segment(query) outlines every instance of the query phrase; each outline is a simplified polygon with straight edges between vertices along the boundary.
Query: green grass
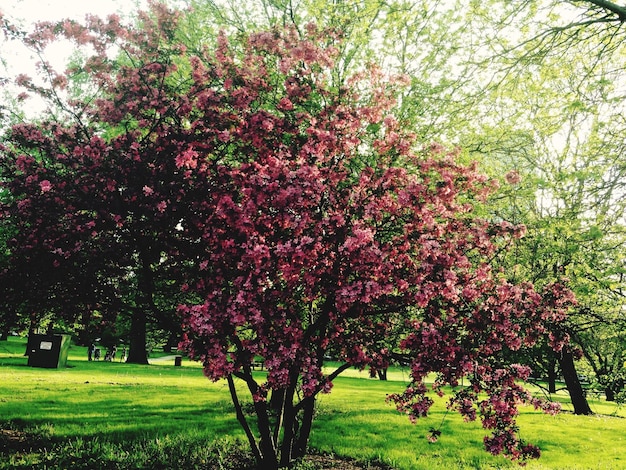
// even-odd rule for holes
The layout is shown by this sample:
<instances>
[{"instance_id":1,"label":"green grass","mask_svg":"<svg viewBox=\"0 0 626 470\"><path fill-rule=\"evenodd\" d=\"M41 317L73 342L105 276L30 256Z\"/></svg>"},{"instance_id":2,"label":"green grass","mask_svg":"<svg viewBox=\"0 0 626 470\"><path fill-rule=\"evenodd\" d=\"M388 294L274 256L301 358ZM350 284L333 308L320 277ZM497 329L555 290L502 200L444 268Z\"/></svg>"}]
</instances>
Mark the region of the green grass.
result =
<instances>
[{"instance_id":1,"label":"green grass","mask_svg":"<svg viewBox=\"0 0 626 470\"><path fill-rule=\"evenodd\" d=\"M0 342L0 428L32 432L45 444L2 455L0 439L0 468L244 468L248 464L243 437L235 418L225 382L212 383L205 378L197 364L184 361L182 367L173 367L173 360L156 358L150 366L87 361L85 348L72 346L66 369L41 369L26 367L23 339L11 338L6 342ZM444 401L437 401L430 416L413 425L385 402L386 395L402 389L407 372L398 369L390 372L390 381L384 382L367 378L367 374L354 370L337 380L331 394L321 396L310 446L319 451L369 461L380 461L399 469L462 469L517 468L516 464L483 451L482 439L485 434L479 423L465 423L456 413L447 413ZM615 405L594 400L592 407L604 416L580 417L566 412L554 417L524 408L519 419L522 437L542 447L541 460L527 464L530 469L626 469L626 420L622 418L623 411ZM438 443L430 444L425 437L432 426L443 431Z\"/></svg>"}]
</instances>

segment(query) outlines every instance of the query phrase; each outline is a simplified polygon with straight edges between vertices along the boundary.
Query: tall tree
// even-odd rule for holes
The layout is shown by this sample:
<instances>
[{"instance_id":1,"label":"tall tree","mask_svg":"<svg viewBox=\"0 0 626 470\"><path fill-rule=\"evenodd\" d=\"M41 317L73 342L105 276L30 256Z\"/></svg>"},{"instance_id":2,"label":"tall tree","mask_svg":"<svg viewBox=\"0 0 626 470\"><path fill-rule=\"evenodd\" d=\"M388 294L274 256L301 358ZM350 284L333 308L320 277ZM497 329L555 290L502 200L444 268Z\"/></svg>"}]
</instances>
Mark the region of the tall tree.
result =
<instances>
[{"instance_id":1,"label":"tall tree","mask_svg":"<svg viewBox=\"0 0 626 470\"><path fill-rule=\"evenodd\" d=\"M523 221L528 226L527 253L517 260L526 269L523 274L535 280L548 279L555 273L567 273L581 307L570 319L569 330L587 360L603 350L596 338L602 337L619 338L622 323L618 297L623 288L621 277L620 253L624 238L623 171L622 106L623 56L618 38L621 33L610 11L599 12L599 2L536 2L498 3L517 21L503 24L515 41L499 40L496 32L491 40L490 77L497 77L493 91L493 115L503 117L495 121L499 134L505 138L491 145L479 136L485 133L477 127L477 149L491 155L509 155L502 160L522 173L526 188L523 193L517 190L517 214L499 214L509 220ZM581 412L591 412L588 406L578 397ZM573 388L580 390L574 373L570 373ZM614 373L617 380L622 373L621 367L616 365ZM618 364L607 356L600 363Z\"/></svg>"},{"instance_id":2,"label":"tall tree","mask_svg":"<svg viewBox=\"0 0 626 470\"><path fill-rule=\"evenodd\" d=\"M29 91L48 100L49 109L43 120L15 125L10 128L2 145L1 182L7 196L2 202L3 219L13 224L14 232L8 242L11 264L3 271L2 285L15 306L24 298L28 314L53 310L59 316L77 316L83 311L100 310L114 317L120 311L131 318L129 362L147 363L146 340L146 323L149 317L162 317L155 286L171 283L180 267L172 264L167 256L170 240L176 237L181 216L176 212L185 188L184 179L171 156L184 152L185 143L167 138L168 128L184 128L187 124L172 114L182 103L186 77L178 73L174 60L179 50L168 46L174 24L164 7L155 7L151 15L140 16L144 29L129 30L124 44L117 42L123 55L109 56L109 51L123 35L120 19L113 15L105 21L91 17L86 28L70 21L57 25L42 23L24 40L42 56L48 43L59 33L81 45L91 45L97 54L76 61L65 74L56 72L49 63L43 63L43 82L21 75L18 82ZM173 317L176 304L159 302Z\"/></svg>"}]
</instances>

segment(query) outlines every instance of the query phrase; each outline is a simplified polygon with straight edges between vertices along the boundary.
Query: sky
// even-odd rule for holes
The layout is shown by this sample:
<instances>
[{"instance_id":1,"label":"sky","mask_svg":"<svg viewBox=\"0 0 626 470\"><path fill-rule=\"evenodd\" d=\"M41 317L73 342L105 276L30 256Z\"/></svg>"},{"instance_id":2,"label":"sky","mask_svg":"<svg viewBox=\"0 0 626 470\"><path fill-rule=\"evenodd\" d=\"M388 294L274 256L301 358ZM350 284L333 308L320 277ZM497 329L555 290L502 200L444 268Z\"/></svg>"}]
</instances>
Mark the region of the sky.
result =
<instances>
[{"instance_id":1,"label":"sky","mask_svg":"<svg viewBox=\"0 0 626 470\"><path fill-rule=\"evenodd\" d=\"M79 20L83 19L85 15L90 13L102 16L112 13L120 12L124 13L134 9L135 0L0 0L0 9L4 14L13 18L20 19L30 22L40 20L56 20L64 18L71 18Z\"/></svg>"},{"instance_id":2,"label":"sky","mask_svg":"<svg viewBox=\"0 0 626 470\"><path fill-rule=\"evenodd\" d=\"M14 23L29 29L27 25L39 21L53 21L68 18L82 21L88 13L104 17L113 13L119 13L123 16L137 9L136 5L137 0L0 0L0 11ZM11 68L22 66L26 67L30 61L27 53L17 45L11 44L2 48L2 57L8 61ZM50 51L62 57L63 53L70 54L65 46L65 52L61 46L59 51ZM143 3L143 0L138 0Z\"/></svg>"},{"instance_id":3,"label":"sky","mask_svg":"<svg viewBox=\"0 0 626 470\"><path fill-rule=\"evenodd\" d=\"M80 21L84 20L86 15L93 14L103 17L113 13L124 15L136 10L138 1L145 4L145 0L0 0L0 10L11 22L30 31L29 25L38 21L53 21L68 18ZM35 64L38 60L30 51L14 42L7 43L0 37L0 56L7 63L0 70L0 76L13 77L20 73L24 73L32 77L35 76ZM48 48L46 52L46 59L58 67L62 67L67 61L72 52L72 48L69 42L62 42ZM32 107L35 112L40 107L35 103L29 100L27 107Z\"/></svg>"}]
</instances>

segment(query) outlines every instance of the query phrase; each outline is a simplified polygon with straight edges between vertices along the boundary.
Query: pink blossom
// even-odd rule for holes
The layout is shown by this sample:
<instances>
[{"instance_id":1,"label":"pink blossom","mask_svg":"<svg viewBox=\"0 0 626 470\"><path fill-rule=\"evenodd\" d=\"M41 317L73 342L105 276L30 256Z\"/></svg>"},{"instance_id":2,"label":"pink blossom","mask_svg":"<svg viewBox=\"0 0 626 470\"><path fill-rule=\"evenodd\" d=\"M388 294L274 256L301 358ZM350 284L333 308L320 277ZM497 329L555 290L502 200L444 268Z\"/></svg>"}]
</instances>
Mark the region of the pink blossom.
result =
<instances>
[{"instance_id":1,"label":"pink blossom","mask_svg":"<svg viewBox=\"0 0 626 470\"><path fill-rule=\"evenodd\" d=\"M554 348L563 348L568 337L558 329L573 301L565 286L554 285L539 292L529 285L513 285L491 271L489 264L522 231L519 227L480 217L474 203L494 192L494 185L473 166L462 165L459 152L440 145L425 146L394 117L397 93L407 80L390 77L379 67L367 67L339 91L328 83L337 48L323 46L336 41L337 34L315 28L265 31L231 45L223 32L218 34L216 50L190 57L185 48L169 42L176 20L155 4L153 14L142 16L142 28L121 25L120 18L91 19L87 27L67 21L58 32L92 50L81 72L102 95L88 104L77 98L73 106L84 108L90 121L120 131L86 141L72 126L15 125L3 152L11 154L13 143L26 142L51 154L38 159L14 151L14 176L6 184L16 193L1 214L33 229L19 242L28 249L63 247L52 257L57 264L99 243L127 243L120 252L129 254L143 248L131 234L151 234L154 251L166 253L173 278L190 304L178 308L185 332L183 346L203 364L205 375L213 380L238 376L255 401L264 402L272 391L298 390L291 396L312 397L331 390L333 376L324 369L323 356L332 352L349 366L382 370L397 347L410 363L411 382L404 392L389 397L412 422L428 414L433 402L428 394L442 394L455 387L450 404L469 421L479 416L494 435L485 441L489 450L516 457L534 452L516 438L516 406L531 399L516 381L529 376L528 368L504 365L503 352L548 339ZM127 64L113 70L106 52L114 42L127 50L139 68ZM175 64L189 64L188 85L174 88ZM46 42L56 33L52 24L40 27L35 40ZM264 373L249 371L257 357L264 359ZM66 86L65 76L48 75L56 86ZM19 83L37 93L31 79L22 75ZM506 174L509 184L519 184L519 174ZM438 378L431 388L423 382L432 373ZM402 337L402 343L390 347L389 338ZM276 429L262 439L285 434ZM431 430L429 440L436 440L439 431ZM469 386L457 387L464 378ZM129 255L120 262L133 263Z\"/></svg>"},{"instance_id":2,"label":"pink blossom","mask_svg":"<svg viewBox=\"0 0 626 470\"><path fill-rule=\"evenodd\" d=\"M264 119L262 122L261 126L263 130L267 132L271 132L274 128L274 124L272 120L268 119Z\"/></svg>"},{"instance_id":3,"label":"pink blossom","mask_svg":"<svg viewBox=\"0 0 626 470\"><path fill-rule=\"evenodd\" d=\"M505 179L508 184L513 185L517 184L521 182L521 176L518 171L514 170L510 170L512 171L507 172L505 176Z\"/></svg>"},{"instance_id":4,"label":"pink blossom","mask_svg":"<svg viewBox=\"0 0 626 470\"><path fill-rule=\"evenodd\" d=\"M191 169L195 169L198 163L197 159L198 157L198 153L192 149L190 147L184 151L176 156L175 163L178 169L183 167Z\"/></svg>"},{"instance_id":5,"label":"pink blossom","mask_svg":"<svg viewBox=\"0 0 626 470\"><path fill-rule=\"evenodd\" d=\"M52 185L49 180L43 180L39 183L42 194L43 193L45 193L51 190L52 189Z\"/></svg>"},{"instance_id":6,"label":"pink blossom","mask_svg":"<svg viewBox=\"0 0 626 470\"><path fill-rule=\"evenodd\" d=\"M294 109L294 106L292 102L292 101L288 99L290 98L284 97L279 101L278 108L279 109L283 111L289 111Z\"/></svg>"},{"instance_id":7,"label":"pink blossom","mask_svg":"<svg viewBox=\"0 0 626 470\"><path fill-rule=\"evenodd\" d=\"M228 142L228 141L230 138L230 132L227 130L222 130L224 131L219 131L217 135L218 135L218 139L222 142Z\"/></svg>"}]
</instances>

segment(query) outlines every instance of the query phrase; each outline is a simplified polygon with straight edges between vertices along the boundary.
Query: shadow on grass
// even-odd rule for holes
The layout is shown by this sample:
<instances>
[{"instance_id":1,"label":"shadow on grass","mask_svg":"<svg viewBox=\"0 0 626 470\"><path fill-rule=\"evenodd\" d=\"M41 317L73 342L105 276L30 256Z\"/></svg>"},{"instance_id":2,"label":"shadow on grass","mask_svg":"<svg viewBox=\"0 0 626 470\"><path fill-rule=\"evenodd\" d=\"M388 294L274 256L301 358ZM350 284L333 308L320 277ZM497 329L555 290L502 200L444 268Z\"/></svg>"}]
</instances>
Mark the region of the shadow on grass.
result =
<instances>
[{"instance_id":1,"label":"shadow on grass","mask_svg":"<svg viewBox=\"0 0 626 470\"><path fill-rule=\"evenodd\" d=\"M228 402L212 402L210 408L183 404L144 404L125 399L106 398L74 404L66 399L32 400L28 406L38 409L36 416L0 421L0 469L116 469L153 468L188 469L196 468L253 469L253 462Z\"/></svg>"},{"instance_id":2,"label":"shadow on grass","mask_svg":"<svg viewBox=\"0 0 626 470\"><path fill-rule=\"evenodd\" d=\"M36 416L10 419L11 427L24 429L48 426L52 428L52 439L62 440L74 437L96 437L118 442L134 439L138 436L155 437L192 429L199 431L205 430L215 435L228 434L239 434L239 426L230 403L226 402L212 402L210 408L184 404L172 405L171 400L166 403L153 405L121 399L109 398L78 403L57 399L30 400L29 406L36 410ZM63 430L63 435L55 435L55 429Z\"/></svg>"}]
</instances>

